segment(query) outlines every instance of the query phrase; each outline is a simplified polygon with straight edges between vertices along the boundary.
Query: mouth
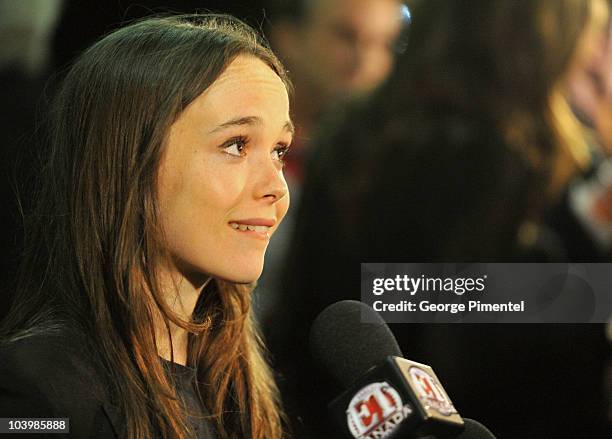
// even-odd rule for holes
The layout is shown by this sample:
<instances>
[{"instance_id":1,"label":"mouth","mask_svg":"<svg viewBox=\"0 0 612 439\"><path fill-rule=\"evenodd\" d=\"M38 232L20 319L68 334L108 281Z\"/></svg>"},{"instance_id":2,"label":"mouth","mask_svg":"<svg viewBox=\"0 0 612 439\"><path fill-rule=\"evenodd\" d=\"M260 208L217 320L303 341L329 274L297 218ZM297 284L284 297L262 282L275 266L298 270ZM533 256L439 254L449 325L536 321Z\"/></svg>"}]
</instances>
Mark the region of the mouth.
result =
<instances>
[{"instance_id":1,"label":"mouth","mask_svg":"<svg viewBox=\"0 0 612 439\"><path fill-rule=\"evenodd\" d=\"M247 236L251 236L257 238L267 240L270 238L271 230L275 222L272 220L265 220L258 219L254 220L249 220L231 221L228 223L231 228L237 232L243 234Z\"/></svg>"}]
</instances>

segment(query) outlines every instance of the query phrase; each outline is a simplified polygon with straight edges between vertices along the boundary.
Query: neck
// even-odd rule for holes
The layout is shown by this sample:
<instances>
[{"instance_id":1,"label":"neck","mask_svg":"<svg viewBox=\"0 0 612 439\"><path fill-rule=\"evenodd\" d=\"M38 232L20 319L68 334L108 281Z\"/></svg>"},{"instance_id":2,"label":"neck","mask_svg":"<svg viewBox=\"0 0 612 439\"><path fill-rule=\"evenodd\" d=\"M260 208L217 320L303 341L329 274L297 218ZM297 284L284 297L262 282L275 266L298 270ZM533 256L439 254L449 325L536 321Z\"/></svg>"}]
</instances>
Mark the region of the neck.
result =
<instances>
[{"instance_id":1,"label":"neck","mask_svg":"<svg viewBox=\"0 0 612 439\"><path fill-rule=\"evenodd\" d=\"M186 322L190 322L199 296L207 281L193 283L176 271L170 271L162 274L160 281L163 295L170 310L181 320ZM187 365L188 345L188 331L172 322L168 322L170 331L168 332L161 313L156 314L155 326L158 354L165 359L183 365Z\"/></svg>"}]
</instances>

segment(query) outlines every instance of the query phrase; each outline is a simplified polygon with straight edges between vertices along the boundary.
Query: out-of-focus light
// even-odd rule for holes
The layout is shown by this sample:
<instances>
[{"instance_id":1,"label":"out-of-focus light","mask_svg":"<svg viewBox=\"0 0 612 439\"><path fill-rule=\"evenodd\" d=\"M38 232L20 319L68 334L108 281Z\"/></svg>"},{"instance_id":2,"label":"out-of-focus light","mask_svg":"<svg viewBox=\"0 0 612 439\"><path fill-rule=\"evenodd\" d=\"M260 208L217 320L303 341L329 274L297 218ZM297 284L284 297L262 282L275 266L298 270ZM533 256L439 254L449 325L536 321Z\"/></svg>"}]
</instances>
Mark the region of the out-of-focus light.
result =
<instances>
[{"instance_id":1,"label":"out-of-focus light","mask_svg":"<svg viewBox=\"0 0 612 439\"><path fill-rule=\"evenodd\" d=\"M408 6L404 4L402 4L400 8L401 8L401 13L402 19L408 22L411 22L411 14L410 10Z\"/></svg>"}]
</instances>

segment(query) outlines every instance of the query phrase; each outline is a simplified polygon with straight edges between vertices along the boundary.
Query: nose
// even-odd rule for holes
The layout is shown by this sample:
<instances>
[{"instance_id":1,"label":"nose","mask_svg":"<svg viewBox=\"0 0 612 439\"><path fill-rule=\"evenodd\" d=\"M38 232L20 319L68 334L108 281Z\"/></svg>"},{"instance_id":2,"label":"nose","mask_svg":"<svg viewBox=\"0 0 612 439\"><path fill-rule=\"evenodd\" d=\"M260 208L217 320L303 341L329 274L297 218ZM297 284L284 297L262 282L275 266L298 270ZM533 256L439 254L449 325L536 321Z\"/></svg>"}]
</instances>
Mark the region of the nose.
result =
<instances>
[{"instance_id":1,"label":"nose","mask_svg":"<svg viewBox=\"0 0 612 439\"><path fill-rule=\"evenodd\" d=\"M276 202L288 196L288 187L281 168L277 162L276 162L268 155L267 160L262 160L257 162L256 179L254 193L255 198L267 200L270 202Z\"/></svg>"}]
</instances>

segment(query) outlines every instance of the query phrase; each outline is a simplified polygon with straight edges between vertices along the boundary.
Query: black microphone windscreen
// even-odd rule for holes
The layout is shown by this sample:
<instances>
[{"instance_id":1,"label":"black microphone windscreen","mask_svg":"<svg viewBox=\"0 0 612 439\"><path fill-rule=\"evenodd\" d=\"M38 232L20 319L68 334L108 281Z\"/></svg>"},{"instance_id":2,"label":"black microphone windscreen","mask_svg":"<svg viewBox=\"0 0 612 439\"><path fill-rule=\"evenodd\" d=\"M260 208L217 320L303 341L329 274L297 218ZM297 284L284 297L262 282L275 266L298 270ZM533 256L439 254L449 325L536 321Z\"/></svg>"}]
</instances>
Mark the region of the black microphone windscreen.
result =
<instances>
[{"instance_id":1,"label":"black microphone windscreen","mask_svg":"<svg viewBox=\"0 0 612 439\"><path fill-rule=\"evenodd\" d=\"M478 422L474 420L467 418L462 418L465 424L465 428L462 433L457 436L456 439L495 439L495 437L485 426Z\"/></svg>"},{"instance_id":2,"label":"black microphone windscreen","mask_svg":"<svg viewBox=\"0 0 612 439\"><path fill-rule=\"evenodd\" d=\"M345 300L332 304L320 313L313 323L310 332L310 350L313 358L340 383L347 387L372 367L382 363L389 355L402 357L402 353L393 334L380 315L369 306L361 302ZM372 322L374 323L362 323L362 321Z\"/></svg>"}]
</instances>

